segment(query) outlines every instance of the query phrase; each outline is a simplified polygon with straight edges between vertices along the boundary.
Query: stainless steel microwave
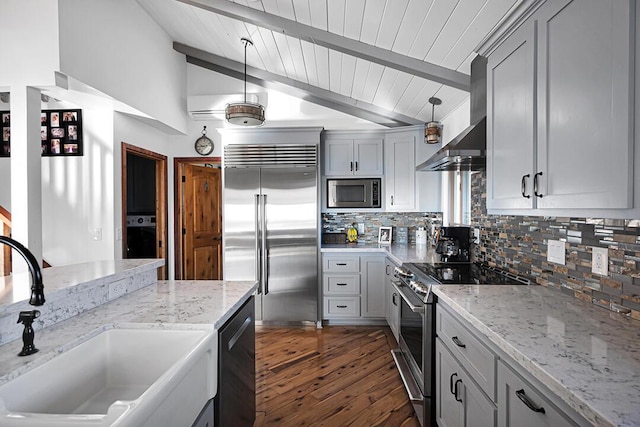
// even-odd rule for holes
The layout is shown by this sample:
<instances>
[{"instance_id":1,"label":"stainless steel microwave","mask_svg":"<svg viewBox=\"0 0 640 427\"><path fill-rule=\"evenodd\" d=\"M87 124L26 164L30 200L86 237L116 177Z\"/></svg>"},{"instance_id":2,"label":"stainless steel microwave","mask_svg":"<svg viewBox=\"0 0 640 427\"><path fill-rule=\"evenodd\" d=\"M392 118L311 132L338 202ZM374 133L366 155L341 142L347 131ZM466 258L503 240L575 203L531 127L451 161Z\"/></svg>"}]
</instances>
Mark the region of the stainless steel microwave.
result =
<instances>
[{"instance_id":1,"label":"stainless steel microwave","mask_svg":"<svg viewBox=\"0 0 640 427\"><path fill-rule=\"evenodd\" d=\"M355 179L327 179L327 208L381 208L381 178L357 178Z\"/></svg>"}]
</instances>

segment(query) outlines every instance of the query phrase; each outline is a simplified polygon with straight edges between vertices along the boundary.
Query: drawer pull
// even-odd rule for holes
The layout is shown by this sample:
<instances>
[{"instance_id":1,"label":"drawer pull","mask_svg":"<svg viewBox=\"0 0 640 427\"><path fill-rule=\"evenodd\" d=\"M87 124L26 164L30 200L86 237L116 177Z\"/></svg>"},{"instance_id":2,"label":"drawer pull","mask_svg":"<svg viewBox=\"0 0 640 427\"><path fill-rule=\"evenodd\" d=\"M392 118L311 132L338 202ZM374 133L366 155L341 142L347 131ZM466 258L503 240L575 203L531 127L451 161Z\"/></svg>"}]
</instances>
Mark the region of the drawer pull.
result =
<instances>
[{"instance_id":1,"label":"drawer pull","mask_svg":"<svg viewBox=\"0 0 640 427\"><path fill-rule=\"evenodd\" d=\"M335 307L340 308L347 308L347 305L338 305Z\"/></svg>"},{"instance_id":2,"label":"drawer pull","mask_svg":"<svg viewBox=\"0 0 640 427\"><path fill-rule=\"evenodd\" d=\"M543 195L544 194L539 193L538 190L538 176L542 176L544 174L541 172L539 172L534 175L534 182L533 184L535 197L536 196L542 199Z\"/></svg>"},{"instance_id":3,"label":"drawer pull","mask_svg":"<svg viewBox=\"0 0 640 427\"><path fill-rule=\"evenodd\" d=\"M466 345L460 341L458 337L457 336L453 336L455 337L452 337L452 341L459 347L464 348L466 348Z\"/></svg>"},{"instance_id":4,"label":"drawer pull","mask_svg":"<svg viewBox=\"0 0 640 427\"><path fill-rule=\"evenodd\" d=\"M462 402L462 399L460 398L458 398L458 384L463 382L462 381L461 379L457 379L454 386L454 396L456 401L461 402Z\"/></svg>"},{"instance_id":5,"label":"drawer pull","mask_svg":"<svg viewBox=\"0 0 640 427\"><path fill-rule=\"evenodd\" d=\"M347 283L336 283L337 286L347 286Z\"/></svg>"},{"instance_id":6,"label":"drawer pull","mask_svg":"<svg viewBox=\"0 0 640 427\"><path fill-rule=\"evenodd\" d=\"M521 181L521 191L522 197L526 198L530 198L531 196L525 194L526 190L526 181L530 176L530 174L525 174L527 175L523 175Z\"/></svg>"},{"instance_id":7,"label":"drawer pull","mask_svg":"<svg viewBox=\"0 0 640 427\"><path fill-rule=\"evenodd\" d=\"M536 407L529 399L526 395L524 390L520 389L515 392L515 393L520 400L530 409L535 412L545 414L545 410L544 407L540 406L541 407Z\"/></svg>"},{"instance_id":8,"label":"drawer pull","mask_svg":"<svg viewBox=\"0 0 640 427\"><path fill-rule=\"evenodd\" d=\"M348 264L344 263L336 263L337 266L345 266Z\"/></svg>"},{"instance_id":9,"label":"drawer pull","mask_svg":"<svg viewBox=\"0 0 640 427\"><path fill-rule=\"evenodd\" d=\"M457 377L457 373L453 373L450 377L450 390L451 394L455 395L454 386L454 378Z\"/></svg>"}]
</instances>

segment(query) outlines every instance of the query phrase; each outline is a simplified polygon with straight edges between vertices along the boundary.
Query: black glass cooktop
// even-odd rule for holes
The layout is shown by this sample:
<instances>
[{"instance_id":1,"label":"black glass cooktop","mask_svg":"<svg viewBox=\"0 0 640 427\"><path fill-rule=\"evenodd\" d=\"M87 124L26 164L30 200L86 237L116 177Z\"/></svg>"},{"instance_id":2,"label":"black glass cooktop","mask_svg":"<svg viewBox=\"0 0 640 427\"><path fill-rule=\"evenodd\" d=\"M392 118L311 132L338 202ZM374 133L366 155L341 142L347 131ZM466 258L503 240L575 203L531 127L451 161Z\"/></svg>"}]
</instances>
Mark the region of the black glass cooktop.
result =
<instances>
[{"instance_id":1,"label":"black glass cooktop","mask_svg":"<svg viewBox=\"0 0 640 427\"><path fill-rule=\"evenodd\" d=\"M439 264L423 263L405 264L404 265L415 274L419 276L425 275L436 280L441 284L493 284L517 285L530 284L529 280L500 269L486 265L473 263L443 263Z\"/></svg>"}]
</instances>

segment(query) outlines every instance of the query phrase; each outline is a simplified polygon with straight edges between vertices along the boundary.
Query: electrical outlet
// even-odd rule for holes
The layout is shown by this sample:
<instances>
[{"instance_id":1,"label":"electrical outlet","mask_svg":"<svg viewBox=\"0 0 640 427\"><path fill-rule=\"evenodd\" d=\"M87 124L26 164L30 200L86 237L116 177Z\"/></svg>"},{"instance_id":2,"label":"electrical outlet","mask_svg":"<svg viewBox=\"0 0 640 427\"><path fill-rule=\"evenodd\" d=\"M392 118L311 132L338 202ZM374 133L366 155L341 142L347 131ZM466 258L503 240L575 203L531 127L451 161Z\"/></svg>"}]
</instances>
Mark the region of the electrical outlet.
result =
<instances>
[{"instance_id":1,"label":"electrical outlet","mask_svg":"<svg viewBox=\"0 0 640 427\"><path fill-rule=\"evenodd\" d=\"M121 281L114 282L109 284L109 287L108 300L112 300L121 296L125 294L126 292L126 285L125 280L119 280Z\"/></svg>"},{"instance_id":2,"label":"electrical outlet","mask_svg":"<svg viewBox=\"0 0 640 427\"><path fill-rule=\"evenodd\" d=\"M98 227L94 228L93 228L92 232L93 236L93 240L97 241L101 241L102 239L102 228Z\"/></svg>"},{"instance_id":3,"label":"electrical outlet","mask_svg":"<svg viewBox=\"0 0 640 427\"><path fill-rule=\"evenodd\" d=\"M608 248L592 247L592 272L596 274L604 275L608 275Z\"/></svg>"},{"instance_id":4,"label":"electrical outlet","mask_svg":"<svg viewBox=\"0 0 640 427\"><path fill-rule=\"evenodd\" d=\"M474 228L473 231L474 242L477 243L481 242L480 241L480 229L478 228Z\"/></svg>"},{"instance_id":5,"label":"electrical outlet","mask_svg":"<svg viewBox=\"0 0 640 427\"><path fill-rule=\"evenodd\" d=\"M558 264L565 265L565 242L561 241L552 240L548 240L547 247L547 259L549 262L553 262Z\"/></svg>"},{"instance_id":6,"label":"electrical outlet","mask_svg":"<svg viewBox=\"0 0 640 427\"><path fill-rule=\"evenodd\" d=\"M357 226L357 230L359 235L363 235L365 232L365 224L363 223L358 223Z\"/></svg>"},{"instance_id":7,"label":"electrical outlet","mask_svg":"<svg viewBox=\"0 0 640 427\"><path fill-rule=\"evenodd\" d=\"M116 230L116 240L118 241L122 240L122 229L121 227L117 227Z\"/></svg>"}]
</instances>

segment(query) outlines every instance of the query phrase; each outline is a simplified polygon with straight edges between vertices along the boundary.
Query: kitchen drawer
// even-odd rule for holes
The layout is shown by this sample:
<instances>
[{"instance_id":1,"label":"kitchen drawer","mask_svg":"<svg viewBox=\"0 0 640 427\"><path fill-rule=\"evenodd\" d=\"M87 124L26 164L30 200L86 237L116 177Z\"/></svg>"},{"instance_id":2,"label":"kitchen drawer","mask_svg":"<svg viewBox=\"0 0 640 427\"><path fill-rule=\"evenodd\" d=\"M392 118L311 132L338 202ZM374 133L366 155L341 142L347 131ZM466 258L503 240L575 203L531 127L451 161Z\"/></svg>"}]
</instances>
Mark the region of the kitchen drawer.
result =
<instances>
[{"instance_id":1,"label":"kitchen drawer","mask_svg":"<svg viewBox=\"0 0 640 427\"><path fill-rule=\"evenodd\" d=\"M324 297L324 313L325 317L360 317L360 297Z\"/></svg>"},{"instance_id":2,"label":"kitchen drawer","mask_svg":"<svg viewBox=\"0 0 640 427\"><path fill-rule=\"evenodd\" d=\"M356 274L352 275L333 275L325 274L323 277L323 290L325 294L337 294L360 295L360 275Z\"/></svg>"},{"instance_id":3,"label":"kitchen drawer","mask_svg":"<svg viewBox=\"0 0 640 427\"><path fill-rule=\"evenodd\" d=\"M468 330L451 314L444 309L442 305L437 305L436 312L436 322L437 334L458 360L488 396L495 402L496 400L495 380L496 374L496 356Z\"/></svg>"},{"instance_id":4,"label":"kitchen drawer","mask_svg":"<svg viewBox=\"0 0 640 427\"><path fill-rule=\"evenodd\" d=\"M559 410L546 395L517 374L501 360L498 363L498 398L500 403L498 407L498 427L505 427L519 426L526 427L564 427L586 425L586 420L574 421L566 414Z\"/></svg>"},{"instance_id":5,"label":"kitchen drawer","mask_svg":"<svg viewBox=\"0 0 640 427\"><path fill-rule=\"evenodd\" d=\"M360 273L360 259L358 256L346 257L340 256L342 257L323 257L323 272L349 272Z\"/></svg>"}]
</instances>

